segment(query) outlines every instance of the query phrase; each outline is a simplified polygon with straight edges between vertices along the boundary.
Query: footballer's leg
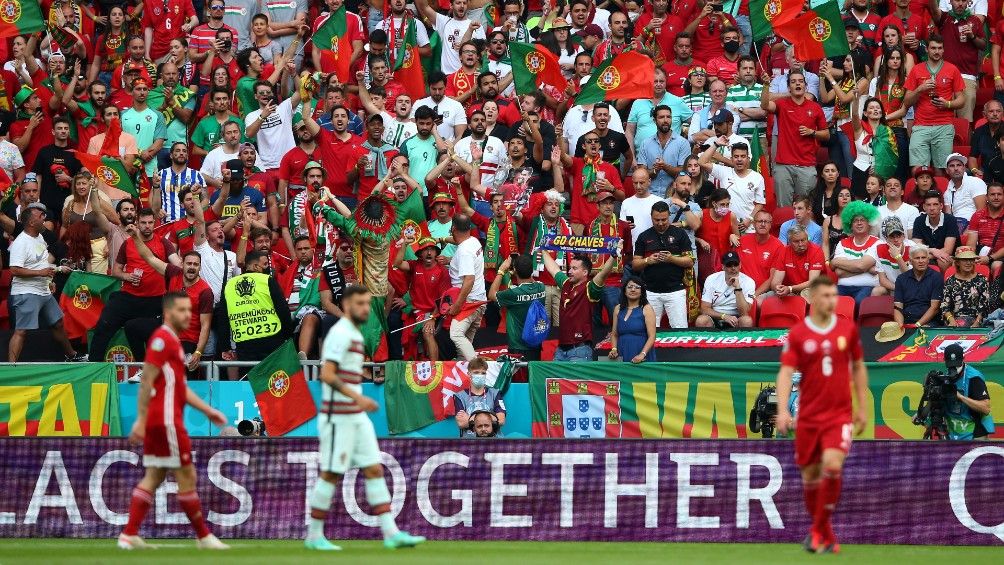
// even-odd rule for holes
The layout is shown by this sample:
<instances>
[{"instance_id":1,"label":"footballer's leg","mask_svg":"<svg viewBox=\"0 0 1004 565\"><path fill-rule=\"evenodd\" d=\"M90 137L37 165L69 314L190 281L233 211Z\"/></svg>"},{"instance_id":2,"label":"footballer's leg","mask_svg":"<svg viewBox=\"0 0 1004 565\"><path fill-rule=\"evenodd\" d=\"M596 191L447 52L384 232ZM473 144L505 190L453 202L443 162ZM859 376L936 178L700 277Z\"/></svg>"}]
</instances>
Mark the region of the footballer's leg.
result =
<instances>
[{"instance_id":1,"label":"footballer's leg","mask_svg":"<svg viewBox=\"0 0 1004 565\"><path fill-rule=\"evenodd\" d=\"M811 520L815 518L819 497L819 485L821 470L821 461L822 451L818 429L803 425L796 428L795 437L796 464L800 467L802 479L804 503ZM823 536L813 525L802 546L809 552L814 552L823 544Z\"/></svg>"},{"instance_id":2,"label":"footballer's leg","mask_svg":"<svg viewBox=\"0 0 1004 565\"><path fill-rule=\"evenodd\" d=\"M196 472L193 464L190 463L172 471L178 485L178 501L189 520L197 536L197 548L202 549L214 549L219 550L230 548L213 535L206 524L204 515L201 508L201 503L196 490Z\"/></svg>"},{"instance_id":3,"label":"footballer's leg","mask_svg":"<svg viewBox=\"0 0 1004 565\"><path fill-rule=\"evenodd\" d=\"M385 481L376 434L371 421L367 418L358 421L356 428L356 442L353 457L354 464L361 467L365 481L365 494L372 513L378 516L386 548L393 549L415 546L426 541L425 537L412 535L399 529L391 512L391 495Z\"/></svg>"},{"instance_id":4,"label":"footballer's leg","mask_svg":"<svg viewBox=\"0 0 1004 565\"><path fill-rule=\"evenodd\" d=\"M324 551L338 551L340 547L329 542L324 535L324 526L337 486L347 469L351 432L343 422L330 421L319 422L320 470L319 476L309 496L310 512L310 519L305 545L308 549Z\"/></svg>"},{"instance_id":5,"label":"footballer's leg","mask_svg":"<svg viewBox=\"0 0 1004 565\"><path fill-rule=\"evenodd\" d=\"M148 549L152 547L139 536L139 529L153 502L153 494L163 481L167 473L167 469L152 467L147 467L143 478L133 490L130 501L128 522L118 538L117 544L119 548L128 550L137 549Z\"/></svg>"},{"instance_id":6,"label":"footballer's leg","mask_svg":"<svg viewBox=\"0 0 1004 565\"><path fill-rule=\"evenodd\" d=\"M821 533L824 544L816 551L828 553L839 553L839 547L831 525L831 517L839 500L842 482L842 468L848 452L838 448L827 448L823 450L818 502L814 519L813 529Z\"/></svg>"}]
</instances>

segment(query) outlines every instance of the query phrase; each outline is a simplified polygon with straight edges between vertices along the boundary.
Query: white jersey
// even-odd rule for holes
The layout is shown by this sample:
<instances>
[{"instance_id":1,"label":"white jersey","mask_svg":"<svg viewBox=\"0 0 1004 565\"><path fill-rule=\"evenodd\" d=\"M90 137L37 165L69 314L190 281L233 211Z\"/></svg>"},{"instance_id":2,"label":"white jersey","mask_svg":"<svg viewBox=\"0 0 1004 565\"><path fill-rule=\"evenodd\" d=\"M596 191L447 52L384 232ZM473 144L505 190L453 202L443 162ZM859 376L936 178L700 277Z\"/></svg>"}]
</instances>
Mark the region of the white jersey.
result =
<instances>
[{"instance_id":1,"label":"white jersey","mask_svg":"<svg viewBox=\"0 0 1004 565\"><path fill-rule=\"evenodd\" d=\"M341 318L332 328L324 340L322 352L322 363L333 362L337 364L337 376L351 389L361 394L364 356L363 336L348 316ZM322 406L320 418L346 414L357 414L362 412L361 408L349 397L335 390L332 386L322 383Z\"/></svg>"}]
</instances>

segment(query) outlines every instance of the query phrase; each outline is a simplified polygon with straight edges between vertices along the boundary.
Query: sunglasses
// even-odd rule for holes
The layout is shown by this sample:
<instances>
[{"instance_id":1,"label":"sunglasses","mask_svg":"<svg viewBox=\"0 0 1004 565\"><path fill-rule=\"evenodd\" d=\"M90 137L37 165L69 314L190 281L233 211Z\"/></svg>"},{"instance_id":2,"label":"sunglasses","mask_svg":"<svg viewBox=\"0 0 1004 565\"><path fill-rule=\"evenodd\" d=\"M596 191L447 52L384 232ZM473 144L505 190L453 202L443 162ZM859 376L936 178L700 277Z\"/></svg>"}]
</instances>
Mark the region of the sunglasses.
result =
<instances>
[{"instance_id":1,"label":"sunglasses","mask_svg":"<svg viewBox=\"0 0 1004 565\"><path fill-rule=\"evenodd\" d=\"M507 42L504 40L500 39L496 39L491 41L491 44L504 44Z\"/></svg>"},{"instance_id":2,"label":"sunglasses","mask_svg":"<svg viewBox=\"0 0 1004 565\"><path fill-rule=\"evenodd\" d=\"M223 5L211 5L210 8L212 10L221 10L225 8L225 6Z\"/></svg>"}]
</instances>

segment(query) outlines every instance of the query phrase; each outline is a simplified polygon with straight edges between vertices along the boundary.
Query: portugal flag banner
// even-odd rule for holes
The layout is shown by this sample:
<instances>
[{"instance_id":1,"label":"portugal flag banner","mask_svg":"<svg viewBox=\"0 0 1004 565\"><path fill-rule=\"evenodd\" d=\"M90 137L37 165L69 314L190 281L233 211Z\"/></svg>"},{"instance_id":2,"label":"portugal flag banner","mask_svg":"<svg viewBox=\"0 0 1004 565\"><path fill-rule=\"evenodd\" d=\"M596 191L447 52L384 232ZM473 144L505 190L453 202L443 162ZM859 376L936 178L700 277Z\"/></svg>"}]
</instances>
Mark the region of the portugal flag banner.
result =
<instances>
[{"instance_id":1,"label":"portugal flag banner","mask_svg":"<svg viewBox=\"0 0 1004 565\"><path fill-rule=\"evenodd\" d=\"M284 435L313 418L317 413L316 405L310 392L293 341L289 340L252 369L247 376L253 390L268 435L274 437Z\"/></svg>"},{"instance_id":2,"label":"portugal flag banner","mask_svg":"<svg viewBox=\"0 0 1004 565\"><path fill-rule=\"evenodd\" d=\"M894 175L898 167L900 153L901 149L898 144L895 134L892 129L881 123L875 130L873 137L872 135L871 146L874 157L874 173L884 178L889 178Z\"/></svg>"},{"instance_id":3,"label":"portugal flag banner","mask_svg":"<svg viewBox=\"0 0 1004 565\"><path fill-rule=\"evenodd\" d=\"M416 29L416 19L407 17L407 31L404 39L399 45L395 58L394 77L404 88L413 101L417 101L425 96L426 89L424 76L417 44Z\"/></svg>"},{"instance_id":4,"label":"portugal flag banner","mask_svg":"<svg viewBox=\"0 0 1004 565\"><path fill-rule=\"evenodd\" d=\"M390 361L386 364L384 392L389 431L393 434L401 434L411 432L455 415L453 397L458 393L470 387L470 378L467 371L467 362L420 362ZM505 392L511 380L515 364L511 362L490 361L487 376L487 386Z\"/></svg>"},{"instance_id":5,"label":"portugal flag banner","mask_svg":"<svg viewBox=\"0 0 1004 565\"><path fill-rule=\"evenodd\" d=\"M140 197L140 191L134 183L130 175L118 159L111 157L99 157L75 150L75 156L82 166L93 174L100 182L127 193L136 198Z\"/></svg>"},{"instance_id":6,"label":"portugal flag banner","mask_svg":"<svg viewBox=\"0 0 1004 565\"><path fill-rule=\"evenodd\" d=\"M532 44L516 42L509 43L514 85L517 94L531 94L539 90L545 84L550 85L560 91L564 89L567 82L562 74L558 58L550 51L543 46Z\"/></svg>"},{"instance_id":7,"label":"portugal flag banner","mask_svg":"<svg viewBox=\"0 0 1004 565\"><path fill-rule=\"evenodd\" d=\"M749 6L753 40L760 41L772 35L774 27L787 22L797 17L804 4L804 0L750 0Z\"/></svg>"},{"instance_id":8,"label":"portugal flag banner","mask_svg":"<svg viewBox=\"0 0 1004 565\"><path fill-rule=\"evenodd\" d=\"M78 271L73 271L68 278L59 299L59 305L64 314L64 325L67 336L71 339L87 338L87 333L95 327L105 304L110 294L121 289L121 281L108 275Z\"/></svg>"},{"instance_id":9,"label":"portugal flag banner","mask_svg":"<svg viewBox=\"0 0 1004 565\"><path fill-rule=\"evenodd\" d=\"M828 1L783 24L775 25L775 33L795 46L795 56L802 61L811 61L848 54L850 50L847 40L839 8L835 0Z\"/></svg>"},{"instance_id":10,"label":"portugal flag banner","mask_svg":"<svg viewBox=\"0 0 1004 565\"><path fill-rule=\"evenodd\" d=\"M0 38L5 38L33 33L45 29L45 23L42 16L39 2L35 1L23 2L19 0L1 0L0 5Z\"/></svg>"},{"instance_id":11,"label":"portugal flag banner","mask_svg":"<svg viewBox=\"0 0 1004 565\"><path fill-rule=\"evenodd\" d=\"M329 14L328 18L315 32L312 39L315 48L321 49L321 71L325 73L334 72L338 77L339 81L345 83L349 81L350 63L352 47L347 35L347 28L346 9L344 5L333 13Z\"/></svg>"},{"instance_id":12,"label":"portugal flag banner","mask_svg":"<svg viewBox=\"0 0 1004 565\"><path fill-rule=\"evenodd\" d=\"M628 51L605 61L594 70L587 83L575 99L575 104L591 104L606 100L632 100L653 97L655 64L651 58L635 51Z\"/></svg>"}]
</instances>

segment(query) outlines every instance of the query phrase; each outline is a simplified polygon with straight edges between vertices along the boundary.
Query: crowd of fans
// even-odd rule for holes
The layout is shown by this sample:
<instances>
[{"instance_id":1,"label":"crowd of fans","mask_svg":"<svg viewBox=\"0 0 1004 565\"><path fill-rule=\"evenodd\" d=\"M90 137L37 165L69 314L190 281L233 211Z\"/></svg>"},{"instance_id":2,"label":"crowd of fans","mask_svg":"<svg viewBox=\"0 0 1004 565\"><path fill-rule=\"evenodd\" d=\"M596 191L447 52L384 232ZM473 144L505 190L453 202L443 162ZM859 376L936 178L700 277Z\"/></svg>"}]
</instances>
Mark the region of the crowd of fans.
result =
<instances>
[{"instance_id":1,"label":"crowd of fans","mask_svg":"<svg viewBox=\"0 0 1004 565\"><path fill-rule=\"evenodd\" d=\"M122 289L110 297L88 343L91 360L103 359L110 339L123 327L139 358L165 290L186 290L198 314L182 339L193 367L206 358L261 360L278 340L295 338L302 358L317 357L318 341L340 316L340 290L352 283L364 284L374 296L374 320L368 329L366 352L373 359L475 359L478 332L505 331L510 353L537 360L542 346L527 336L544 320L558 331L557 360L586 360L609 330L613 357L636 363L652 359L656 327L754 327L757 307L770 297L798 296L823 272L838 278L840 294L860 302L870 296L891 295L901 324L987 325L1000 305L1004 210L1004 83L1000 68L1001 6L986 0L847 0L842 7L850 55L803 62L779 36L753 44L748 0L569 0L414 0L289 0L42 0L49 31L6 41L0 100L0 166L13 183L0 210L10 282L11 361L19 358L26 330L51 328L69 361L86 358L65 335L56 298L71 270L108 274L122 281ZM652 97L577 105L576 96L598 64L631 49L656 61ZM509 43L534 42L556 55L568 85L516 95ZM345 5L349 73L330 73L331 51L309 39ZM587 255L539 249L549 234L622 237L618 253ZM898 149L895 175L877 176L872 139L879 127L889 127ZM421 97L398 80L409 41L426 67ZM92 177L79 153L116 160ZM270 305L268 314L247 308L256 281L267 280L253 300ZM115 179L121 170L144 192L137 199Z\"/></svg>"}]
</instances>

